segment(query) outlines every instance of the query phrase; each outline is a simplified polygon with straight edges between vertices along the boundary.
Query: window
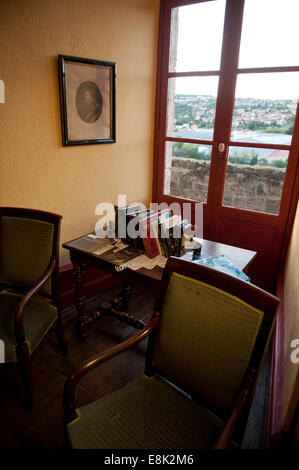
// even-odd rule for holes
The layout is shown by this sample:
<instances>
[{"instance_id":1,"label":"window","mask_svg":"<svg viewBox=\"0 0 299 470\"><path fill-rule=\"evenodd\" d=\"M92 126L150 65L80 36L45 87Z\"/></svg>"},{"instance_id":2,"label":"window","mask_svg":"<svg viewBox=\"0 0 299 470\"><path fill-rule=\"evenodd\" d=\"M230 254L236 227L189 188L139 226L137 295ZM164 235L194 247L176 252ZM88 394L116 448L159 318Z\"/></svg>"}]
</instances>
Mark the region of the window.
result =
<instances>
[{"instance_id":1,"label":"window","mask_svg":"<svg viewBox=\"0 0 299 470\"><path fill-rule=\"evenodd\" d=\"M299 14L299 3L295 0L239 0L207 0L196 2L166 1L164 28L169 21L169 45L163 50L162 90L160 112L165 118L158 132L160 168L164 167L157 180L158 192L162 195L208 203L209 192L215 197L215 184L211 192L217 169L217 149L220 143L225 143L225 151L221 156L226 162L226 171L222 175L222 182L218 183L217 202L233 207L275 214L279 213L297 108L299 85L299 50L296 46L296 20ZM242 182L248 178L258 182L245 191ZM234 9L239 11L239 15L234 13Z\"/></svg>"},{"instance_id":2,"label":"window","mask_svg":"<svg viewBox=\"0 0 299 470\"><path fill-rule=\"evenodd\" d=\"M299 129L298 106L299 82L299 49L297 45L297 20L299 16L299 1L293 0L164 0L161 4L158 59L153 200L160 203L199 201L204 204L204 237L257 251L258 255L253 264L257 283L265 287L272 286L278 262L283 262L299 191ZM262 283L268 277L269 283Z\"/></svg>"}]
</instances>

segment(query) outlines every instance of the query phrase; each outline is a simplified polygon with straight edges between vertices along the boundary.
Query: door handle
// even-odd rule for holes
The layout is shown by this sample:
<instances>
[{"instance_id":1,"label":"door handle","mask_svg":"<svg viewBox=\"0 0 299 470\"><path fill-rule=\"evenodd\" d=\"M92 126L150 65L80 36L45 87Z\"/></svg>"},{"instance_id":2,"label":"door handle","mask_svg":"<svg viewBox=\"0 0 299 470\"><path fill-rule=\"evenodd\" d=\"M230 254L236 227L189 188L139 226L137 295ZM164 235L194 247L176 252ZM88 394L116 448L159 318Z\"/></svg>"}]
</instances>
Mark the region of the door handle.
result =
<instances>
[{"instance_id":1,"label":"door handle","mask_svg":"<svg viewBox=\"0 0 299 470\"><path fill-rule=\"evenodd\" d=\"M223 157L223 154L225 150L225 144L223 143L219 143L218 146L218 155L219 157Z\"/></svg>"}]
</instances>

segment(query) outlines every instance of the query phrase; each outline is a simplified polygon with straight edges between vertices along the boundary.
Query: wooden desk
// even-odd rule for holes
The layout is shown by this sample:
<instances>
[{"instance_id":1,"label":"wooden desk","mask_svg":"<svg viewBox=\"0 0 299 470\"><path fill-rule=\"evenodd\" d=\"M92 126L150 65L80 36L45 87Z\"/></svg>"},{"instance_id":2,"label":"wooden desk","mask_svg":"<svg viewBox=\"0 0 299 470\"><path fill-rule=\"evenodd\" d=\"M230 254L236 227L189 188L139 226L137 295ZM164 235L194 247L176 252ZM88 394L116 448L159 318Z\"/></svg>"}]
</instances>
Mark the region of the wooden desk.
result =
<instances>
[{"instance_id":1,"label":"wooden desk","mask_svg":"<svg viewBox=\"0 0 299 470\"><path fill-rule=\"evenodd\" d=\"M78 318L76 324L79 335L83 340L87 335L87 330L89 325L95 320L108 314L112 314L120 319L120 320L137 328L144 328L144 322L138 320L132 315L125 313L128 308L130 297L130 289L126 280L124 279L126 270L119 272L116 271L114 265L100 258L100 256L93 253L81 250L72 245L73 240L61 245L70 252L70 258L74 266L75 292L76 305L78 313ZM83 286L84 268L84 264L90 264L101 269L123 277L123 285L118 298L111 301L102 303L97 311L87 315L86 310L86 299ZM246 272L251 262L256 255L256 252L208 240L200 239L202 246L202 253L212 256L224 255L242 271ZM158 266L150 270L143 268L136 271L137 275L141 275L152 278L160 281L164 270Z\"/></svg>"},{"instance_id":2,"label":"wooden desk","mask_svg":"<svg viewBox=\"0 0 299 470\"><path fill-rule=\"evenodd\" d=\"M223 255L229 259L233 264L246 273L248 270L250 264L255 257L257 253L253 251L233 246L207 240L203 239L199 239L202 244L202 253L211 256L216 256ZM158 280L161 280L163 272L163 268L158 267L153 268L155 269L149 270L143 268L138 271L139 273Z\"/></svg>"}]
</instances>

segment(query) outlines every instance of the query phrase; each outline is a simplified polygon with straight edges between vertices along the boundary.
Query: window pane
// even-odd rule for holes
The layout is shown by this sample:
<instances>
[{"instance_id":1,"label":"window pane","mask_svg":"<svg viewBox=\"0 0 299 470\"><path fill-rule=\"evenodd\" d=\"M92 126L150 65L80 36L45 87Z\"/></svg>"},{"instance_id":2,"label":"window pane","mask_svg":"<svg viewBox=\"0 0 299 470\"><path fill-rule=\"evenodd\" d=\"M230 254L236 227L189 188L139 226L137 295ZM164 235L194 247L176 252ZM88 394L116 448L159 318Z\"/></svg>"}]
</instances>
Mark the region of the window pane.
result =
<instances>
[{"instance_id":1,"label":"window pane","mask_svg":"<svg viewBox=\"0 0 299 470\"><path fill-rule=\"evenodd\" d=\"M193 139L212 140L213 136L216 105L216 100L218 85L218 77L212 76L206 77L195 77L173 78L169 79L168 93L167 124L167 136Z\"/></svg>"},{"instance_id":2,"label":"window pane","mask_svg":"<svg viewBox=\"0 0 299 470\"><path fill-rule=\"evenodd\" d=\"M290 145L291 141L296 110L298 100L299 82L299 72L288 72L284 73L238 74L231 137L231 141L241 141L261 143L282 144Z\"/></svg>"},{"instance_id":3,"label":"window pane","mask_svg":"<svg viewBox=\"0 0 299 470\"><path fill-rule=\"evenodd\" d=\"M165 152L166 157L165 166L164 193L170 195L180 197L197 201L206 202L207 198L211 155L211 146L206 146L195 144L176 142L167 142Z\"/></svg>"},{"instance_id":4,"label":"window pane","mask_svg":"<svg viewBox=\"0 0 299 470\"><path fill-rule=\"evenodd\" d=\"M239 68L277 66L286 66L299 65L298 30L299 4L298 0L245 0L239 61Z\"/></svg>"},{"instance_id":5,"label":"window pane","mask_svg":"<svg viewBox=\"0 0 299 470\"><path fill-rule=\"evenodd\" d=\"M225 0L214 0L192 5L184 6L172 9L170 46L169 69L170 72L194 71L213 70L219 70L220 66L221 49L223 30L225 5Z\"/></svg>"},{"instance_id":6,"label":"window pane","mask_svg":"<svg viewBox=\"0 0 299 470\"><path fill-rule=\"evenodd\" d=\"M229 151L225 186L223 200L223 205L239 208L274 214L278 214L288 158L289 151L283 150L279 150L255 148L235 147L231 147Z\"/></svg>"}]
</instances>

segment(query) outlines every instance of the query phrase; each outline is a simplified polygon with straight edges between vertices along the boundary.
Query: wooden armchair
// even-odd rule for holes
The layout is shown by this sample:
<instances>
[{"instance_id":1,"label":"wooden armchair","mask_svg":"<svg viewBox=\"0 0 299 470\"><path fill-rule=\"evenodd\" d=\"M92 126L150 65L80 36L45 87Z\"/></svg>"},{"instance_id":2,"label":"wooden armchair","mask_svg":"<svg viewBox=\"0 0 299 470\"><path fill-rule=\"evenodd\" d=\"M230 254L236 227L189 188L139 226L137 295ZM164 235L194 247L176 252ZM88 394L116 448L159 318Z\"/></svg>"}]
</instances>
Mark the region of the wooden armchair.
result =
<instances>
[{"instance_id":1,"label":"wooden armchair","mask_svg":"<svg viewBox=\"0 0 299 470\"><path fill-rule=\"evenodd\" d=\"M170 257L165 268L153 315L148 325L133 337L82 364L70 375L65 384L63 401L67 434L72 448L106 448L110 449L133 448L153 449L224 448L230 445L232 438L240 445L259 373L272 331L279 299L251 284L205 266ZM150 334L146 360L145 374L137 380L102 398L78 409L75 406L75 387L82 376L92 369L143 340Z\"/></svg>"},{"instance_id":2,"label":"wooden armchair","mask_svg":"<svg viewBox=\"0 0 299 470\"><path fill-rule=\"evenodd\" d=\"M29 209L4 207L0 207L0 339L4 340L5 350L5 366L15 363L19 366L24 386L24 404L26 410L31 410L33 405L33 392L30 363L30 357L32 353L52 326L56 325L56 334L60 345L65 353L67 349L63 329L57 294L58 253L61 216L47 212Z\"/></svg>"}]
</instances>

